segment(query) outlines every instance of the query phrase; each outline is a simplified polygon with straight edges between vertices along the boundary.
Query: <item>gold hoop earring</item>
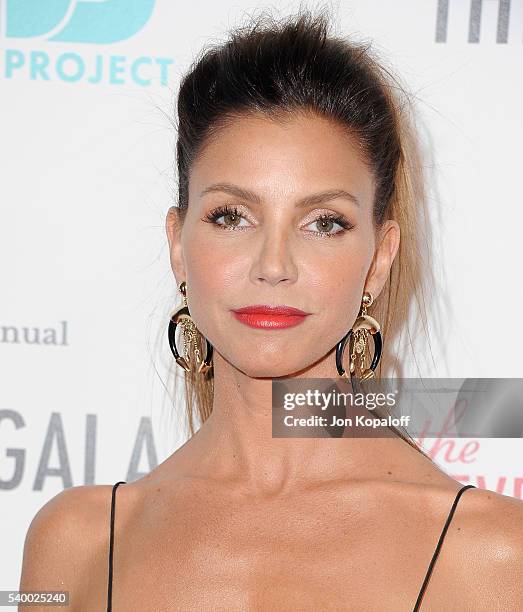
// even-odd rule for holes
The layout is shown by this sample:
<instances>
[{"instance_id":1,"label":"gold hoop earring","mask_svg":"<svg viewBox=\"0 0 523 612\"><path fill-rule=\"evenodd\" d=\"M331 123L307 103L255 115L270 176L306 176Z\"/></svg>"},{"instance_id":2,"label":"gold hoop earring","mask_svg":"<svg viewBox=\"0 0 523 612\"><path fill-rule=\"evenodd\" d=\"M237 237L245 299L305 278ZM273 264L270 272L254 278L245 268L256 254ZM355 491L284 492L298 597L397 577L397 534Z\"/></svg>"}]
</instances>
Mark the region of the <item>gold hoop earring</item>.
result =
<instances>
[{"instance_id":1,"label":"gold hoop earring","mask_svg":"<svg viewBox=\"0 0 523 612\"><path fill-rule=\"evenodd\" d=\"M177 363L186 371L190 371L190 363L192 362L190 351L192 346L192 354L196 363L199 364L198 373L205 374L212 366L212 362L213 348L210 342L206 339L206 355L203 361L201 359L200 349L198 343L198 330L190 314L187 302L187 284L183 280L178 287L183 297L183 305L171 313L170 318L168 332L169 345ZM182 357L179 353L176 346L176 331L178 323L182 325L182 330L184 341L184 356Z\"/></svg>"},{"instance_id":2,"label":"gold hoop earring","mask_svg":"<svg viewBox=\"0 0 523 612\"><path fill-rule=\"evenodd\" d=\"M342 364L344 350L347 342L352 336L353 340L349 366L350 376L355 376L361 380L366 380L375 376L374 372L379 362L382 351L382 338L379 324L374 318L367 314L367 308L373 303L374 299L371 293L367 291L363 294L360 312L353 326L345 336L338 342L336 350L336 365L339 375L348 379L349 377ZM365 354L369 332L372 336L374 341L374 353L370 368L365 368ZM359 369L359 376L356 376L356 369Z\"/></svg>"}]
</instances>

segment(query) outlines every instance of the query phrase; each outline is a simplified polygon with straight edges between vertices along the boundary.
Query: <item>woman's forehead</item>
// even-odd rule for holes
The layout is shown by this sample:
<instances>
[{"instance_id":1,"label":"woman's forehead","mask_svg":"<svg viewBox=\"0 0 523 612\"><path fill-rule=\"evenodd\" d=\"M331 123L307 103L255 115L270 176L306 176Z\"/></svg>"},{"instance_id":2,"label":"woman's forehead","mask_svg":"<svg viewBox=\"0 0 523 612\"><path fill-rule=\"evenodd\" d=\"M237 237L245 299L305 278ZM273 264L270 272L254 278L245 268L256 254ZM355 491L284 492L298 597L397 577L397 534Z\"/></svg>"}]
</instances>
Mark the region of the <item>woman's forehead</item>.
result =
<instances>
[{"instance_id":1,"label":"woman's forehead","mask_svg":"<svg viewBox=\"0 0 523 612\"><path fill-rule=\"evenodd\" d=\"M220 182L241 183L248 189L263 192L268 196L272 193L276 196L279 189L296 192L327 189L343 189L354 192L361 201L373 197L373 176L361 157L356 143L353 137L326 119L299 115L284 122L278 122L262 117L239 117L220 129L204 146L200 155L191 168L190 195L195 198L211 184Z\"/></svg>"}]
</instances>

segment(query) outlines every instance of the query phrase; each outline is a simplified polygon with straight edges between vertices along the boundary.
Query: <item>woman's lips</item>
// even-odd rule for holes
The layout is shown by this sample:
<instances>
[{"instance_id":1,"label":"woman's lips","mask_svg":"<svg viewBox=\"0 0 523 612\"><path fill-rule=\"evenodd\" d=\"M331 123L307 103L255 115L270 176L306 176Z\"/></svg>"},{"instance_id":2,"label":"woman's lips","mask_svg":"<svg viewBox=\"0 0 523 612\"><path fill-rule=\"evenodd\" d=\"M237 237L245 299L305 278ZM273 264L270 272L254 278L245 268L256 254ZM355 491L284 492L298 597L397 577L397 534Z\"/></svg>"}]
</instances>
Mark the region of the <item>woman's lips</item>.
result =
<instances>
[{"instance_id":1,"label":"woman's lips","mask_svg":"<svg viewBox=\"0 0 523 612\"><path fill-rule=\"evenodd\" d=\"M292 327L301 324L310 313L293 308L284 306L271 307L265 306L251 306L238 309L232 311L235 317L241 322L251 327L267 329L278 329Z\"/></svg>"}]
</instances>

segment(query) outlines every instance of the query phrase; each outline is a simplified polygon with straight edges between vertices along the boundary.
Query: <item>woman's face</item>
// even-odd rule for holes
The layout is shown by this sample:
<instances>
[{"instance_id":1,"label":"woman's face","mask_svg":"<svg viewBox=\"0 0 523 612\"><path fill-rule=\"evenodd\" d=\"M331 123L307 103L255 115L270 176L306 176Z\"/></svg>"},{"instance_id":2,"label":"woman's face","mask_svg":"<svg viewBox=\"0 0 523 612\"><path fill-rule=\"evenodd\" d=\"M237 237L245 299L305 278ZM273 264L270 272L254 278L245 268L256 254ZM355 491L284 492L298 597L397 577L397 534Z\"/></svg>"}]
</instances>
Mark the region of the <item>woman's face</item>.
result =
<instances>
[{"instance_id":1,"label":"woman's face","mask_svg":"<svg viewBox=\"0 0 523 612\"><path fill-rule=\"evenodd\" d=\"M372 223L373 177L359 157L354 142L334 124L322 118L298 115L284 122L277 123L261 116L246 116L237 119L208 143L191 169L189 184L189 206L183 226L179 223L174 206L168 211L166 227L171 253L171 262L177 283L186 280L188 306L197 327L226 361L250 377L275 377L293 375L313 365L306 375L312 377L334 376L329 353L352 326L359 312L363 292L368 289L376 298L386 281L399 244L399 225L392 220L376 235ZM248 326L234 316L232 309L259 304L292 306L311 314L297 326L280 329L261 329ZM216 211L226 205L230 212Z\"/></svg>"}]
</instances>

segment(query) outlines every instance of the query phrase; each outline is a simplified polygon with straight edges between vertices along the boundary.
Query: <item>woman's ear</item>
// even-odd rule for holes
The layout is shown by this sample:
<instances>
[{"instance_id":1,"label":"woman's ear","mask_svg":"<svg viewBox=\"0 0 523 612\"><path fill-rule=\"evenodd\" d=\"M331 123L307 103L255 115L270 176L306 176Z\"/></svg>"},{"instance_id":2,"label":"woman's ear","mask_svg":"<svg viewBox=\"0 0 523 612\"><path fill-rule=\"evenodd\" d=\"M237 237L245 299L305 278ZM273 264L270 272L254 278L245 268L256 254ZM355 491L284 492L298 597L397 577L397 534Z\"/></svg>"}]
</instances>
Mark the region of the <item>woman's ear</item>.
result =
<instances>
[{"instance_id":1,"label":"woman's ear","mask_svg":"<svg viewBox=\"0 0 523 612\"><path fill-rule=\"evenodd\" d=\"M165 227L169 246L171 267L176 278L177 284L181 283L186 277L181 240L182 222L179 207L171 206L167 212Z\"/></svg>"},{"instance_id":2,"label":"woman's ear","mask_svg":"<svg viewBox=\"0 0 523 612\"><path fill-rule=\"evenodd\" d=\"M381 229L380 234L380 241L375 253L365 284L364 290L372 293L374 300L380 294L389 276L392 265L398 251L400 242L400 225L394 220L387 220Z\"/></svg>"}]
</instances>

